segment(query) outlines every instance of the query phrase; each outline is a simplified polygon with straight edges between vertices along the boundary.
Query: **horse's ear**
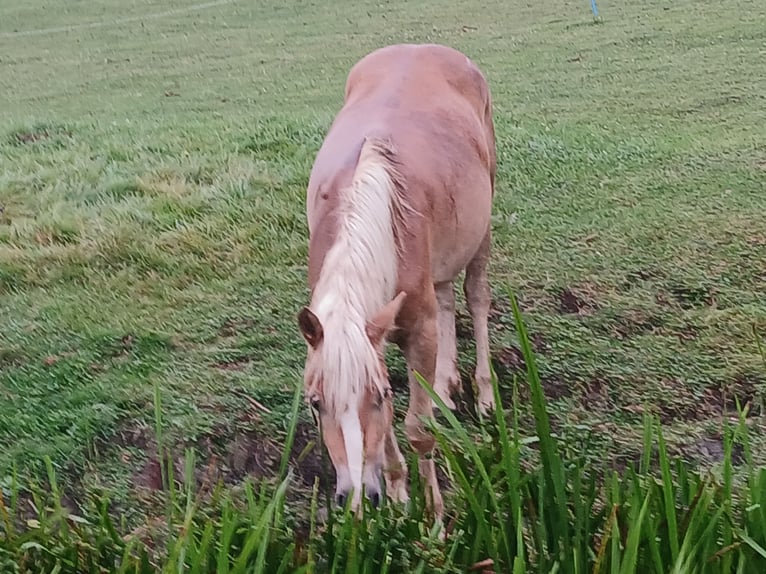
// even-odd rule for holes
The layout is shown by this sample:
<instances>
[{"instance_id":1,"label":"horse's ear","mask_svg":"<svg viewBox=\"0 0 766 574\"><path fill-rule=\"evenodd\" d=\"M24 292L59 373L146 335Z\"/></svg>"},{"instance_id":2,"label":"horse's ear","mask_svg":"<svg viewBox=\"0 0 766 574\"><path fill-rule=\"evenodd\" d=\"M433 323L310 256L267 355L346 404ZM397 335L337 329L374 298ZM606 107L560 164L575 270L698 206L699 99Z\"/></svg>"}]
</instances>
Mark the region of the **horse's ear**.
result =
<instances>
[{"instance_id":1,"label":"horse's ear","mask_svg":"<svg viewBox=\"0 0 766 574\"><path fill-rule=\"evenodd\" d=\"M366 331L368 336L374 347L378 347L388 333L394 326L395 321L406 295L403 290L391 301L380 310L366 325Z\"/></svg>"},{"instance_id":2,"label":"horse's ear","mask_svg":"<svg viewBox=\"0 0 766 574\"><path fill-rule=\"evenodd\" d=\"M318 346L322 340L323 336L323 328L317 316L307 307L303 307L298 315L298 321L301 332L309 345L314 348Z\"/></svg>"}]
</instances>

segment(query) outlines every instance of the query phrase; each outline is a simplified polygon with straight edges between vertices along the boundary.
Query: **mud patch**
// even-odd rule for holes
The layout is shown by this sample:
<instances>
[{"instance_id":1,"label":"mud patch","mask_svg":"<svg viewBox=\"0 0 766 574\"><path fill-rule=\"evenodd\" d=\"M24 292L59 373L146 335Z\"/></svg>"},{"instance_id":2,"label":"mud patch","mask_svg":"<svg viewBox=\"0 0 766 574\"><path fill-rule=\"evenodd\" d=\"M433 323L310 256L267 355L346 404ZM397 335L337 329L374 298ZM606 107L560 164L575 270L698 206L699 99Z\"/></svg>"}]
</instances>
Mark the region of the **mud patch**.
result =
<instances>
[{"instance_id":1,"label":"mud patch","mask_svg":"<svg viewBox=\"0 0 766 574\"><path fill-rule=\"evenodd\" d=\"M508 379L512 380L514 375L524 377L526 372L526 363L522 352L518 347L511 345L503 348L492 356L493 369L500 380ZM550 400L557 400L571 396L572 392L571 384L563 379L555 377L543 377L541 381L545 395ZM519 398L524 401L529 399L528 384L519 384ZM539 337L537 344L533 344L533 350L537 353L536 347L549 348L544 340ZM509 393L502 393L507 400L511 398Z\"/></svg>"},{"instance_id":2,"label":"mud patch","mask_svg":"<svg viewBox=\"0 0 766 574\"><path fill-rule=\"evenodd\" d=\"M526 370L526 363L522 351L516 346L511 345L504 347L494 354L493 361L493 365L499 376L512 373Z\"/></svg>"},{"instance_id":3,"label":"mud patch","mask_svg":"<svg viewBox=\"0 0 766 574\"><path fill-rule=\"evenodd\" d=\"M164 490L163 471L155 438L152 429L142 421L127 421L121 424L117 433L106 447L117 447L122 462L127 465L132 465L136 468L132 476L132 483L139 488L153 490ZM181 456L173 458L173 472L177 486L181 484L184 476L184 462Z\"/></svg>"},{"instance_id":4,"label":"mud patch","mask_svg":"<svg viewBox=\"0 0 766 574\"><path fill-rule=\"evenodd\" d=\"M659 394L660 399L655 406L662 424L671 425L680 421L687 422L701 421L724 417L734 418L738 416L737 403L742 408L748 407L747 417L753 416L760 411L759 389L763 387L764 380L755 375L747 375L743 374L728 382L722 382L706 387L701 393L696 393L681 381L669 379L662 382Z\"/></svg>"},{"instance_id":5,"label":"mud patch","mask_svg":"<svg viewBox=\"0 0 766 574\"><path fill-rule=\"evenodd\" d=\"M719 433L715 435L703 437L688 447L680 448L681 452L694 457L714 464L723 462L725 457L725 448L723 438ZM732 443L731 463L736 466L744 463L744 448L738 443Z\"/></svg>"},{"instance_id":6,"label":"mud patch","mask_svg":"<svg viewBox=\"0 0 766 574\"><path fill-rule=\"evenodd\" d=\"M277 476L283 453L286 435L260 426L246 425L244 421L230 421L222 423L190 444L174 443L169 447L164 448L166 459L165 470L171 462L176 486L180 487L184 479L185 461L184 451L190 447L194 449L196 459L193 479L197 489L204 492L219 482L229 485L237 485L247 478L271 480ZM135 467L131 482L137 489L138 493L164 490L167 485L153 431L148 425L138 421L127 421L108 444L103 442L104 449L116 448L123 464ZM297 425L289 460L298 482L308 489L313 487L315 479L319 476L320 488L331 488L334 480L334 470L329 460L323 465L320 439L318 429L312 424L301 422Z\"/></svg>"},{"instance_id":7,"label":"mud patch","mask_svg":"<svg viewBox=\"0 0 766 574\"><path fill-rule=\"evenodd\" d=\"M112 442L118 447L125 448L137 449L145 452L151 445L154 445L154 439L151 429L145 424L139 421L131 421L121 424Z\"/></svg>"},{"instance_id":8,"label":"mud patch","mask_svg":"<svg viewBox=\"0 0 766 574\"><path fill-rule=\"evenodd\" d=\"M557 400L569 397L572 395L572 389L570 384L565 380L558 378L549 378L547 377L542 380L542 384L545 395L549 400Z\"/></svg>"},{"instance_id":9,"label":"mud patch","mask_svg":"<svg viewBox=\"0 0 766 574\"><path fill-rule=\"evenodd\" d=\"M670 426L679 422L696 421L708 419L715 415L715 409L711 407L710 403L700 399L683 381L675 379L664 379L658 382L657 398L654 406L660 421L664 425Z\"/></svg>"},{"instance_id":10,"label":"mud patch","mask_svg":"<svg viewBox=\"0 0 766 574\"><path fill-rule=\"evenodd\" d=\"M722 383L705 389L703 402L714 412L719 415L738 416L737 404L741 408L749 407L748 415L754 414L759 408L762 396L762 390L766 385L766 381L761 375L742 373L729 382Z\"/></svg>"},{"instance_id":11,"label":"mud patch","mask_svg":"<svg viewBox=\"0 0 766 574\"><path fill-rule=\"evenodd\" d=\"M238 432L225 442L224 451L219 457L218 466L220 476L226 483L233 484L241 481L248 477L261 478L272 478L277 474L284 449L283 439L276 439L264 430L248 430ZM319 476L320 488L329 488L334 479L334 469L328 460L323 466L319 430L311 424L298 423L289 459L297 476L305 487L312 488L315 478Z\"/></svg>"},{"instance_id":12,"label":"mud patch","mask_svg":"<svg viewBox=\"0 0 766 574\"><path fill-rule=\"evenodd\" d=\"M590 410L607 410L611 405L609 393L609 384L604 379L598 378L594 378L584 385L582 390L581 401L586 408Z\"/></svg>"},{"instance_id":13,"label":"mud patch","mask_svg":"<svg viewBox=\"0 0 766 574\"><path fill-rule=\"evenodd\" d=\"M564 314L586 315L597 309L597 305L591 293L584 289L565 287L556 292L556 302L559 313Z\"/></svg>"},{"instance_id":14,"label":"mud patch","mask_svg":"<svg viewBox=\"0 0 766 574\"><path fill-rule=\"evenodd\" d=\"M498 375L522 371L526 371L526 363L524 359L523 353L520 348L514 345L508 345L493 353L492 359L493 365ZM530 345L535 356L543 355L547 353L551 350L551 346L541 334L528 334Z\"/></svg>"}]
</instances>

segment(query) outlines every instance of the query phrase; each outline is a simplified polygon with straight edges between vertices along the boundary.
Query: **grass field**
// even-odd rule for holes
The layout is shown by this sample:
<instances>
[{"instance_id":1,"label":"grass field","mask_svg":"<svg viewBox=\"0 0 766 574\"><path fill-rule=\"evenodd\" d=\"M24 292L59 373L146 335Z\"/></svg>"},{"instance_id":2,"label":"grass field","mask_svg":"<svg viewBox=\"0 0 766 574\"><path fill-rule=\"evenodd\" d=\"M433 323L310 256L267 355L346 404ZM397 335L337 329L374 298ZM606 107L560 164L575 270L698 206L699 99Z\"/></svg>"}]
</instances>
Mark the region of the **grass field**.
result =
<instances>
[{"instance_id":1,"label":"grass field","mask_svg":"<svg viewBox=\"0 0 766 574\"><path fill-rule=\"evenodd\" d=\"M602 22L594 22L587 2L543 2L419 3L220 2L197 6L190 0L0 2L0 484L7 484L13 464L26 473L48 454L74 494L106 488L123 501L126 514L139 513L159 480L152 462L155 388L161 393L166 440L178 446L195 446L205 464L233 483L248 474L273 476L287 427L293 391L300 382L304 348L294 317L307 298L304 194L311 162L341 101L346 72L357 59L377 46L400 41L435 41L463 49L484 69L494 93L499 165L491 277L496 297L492 328L494 358L505 397L522 362L504 287L517 293L535 345L556 429L576 442L589 436L592 460L620 465L639 457L644 410L660 414L672 452L704 464L721 459L721 421L735 414L735 400L751 403L750 415L758 415L766 377L753 332L766 333L766 6L755 0L692 0L601 3ZM460 315L462 369L467 383L473 358L466 313ZM304 484L312 485L318 466L316 448L298 465ZM296 454L316 436L303 411ZM763 453L759 425L753 425L753 454ZM522 426L531 432L529 408L521 401ZM403 379L402 363L392 355L394 380Z\"/></svg>"}]
</instances>

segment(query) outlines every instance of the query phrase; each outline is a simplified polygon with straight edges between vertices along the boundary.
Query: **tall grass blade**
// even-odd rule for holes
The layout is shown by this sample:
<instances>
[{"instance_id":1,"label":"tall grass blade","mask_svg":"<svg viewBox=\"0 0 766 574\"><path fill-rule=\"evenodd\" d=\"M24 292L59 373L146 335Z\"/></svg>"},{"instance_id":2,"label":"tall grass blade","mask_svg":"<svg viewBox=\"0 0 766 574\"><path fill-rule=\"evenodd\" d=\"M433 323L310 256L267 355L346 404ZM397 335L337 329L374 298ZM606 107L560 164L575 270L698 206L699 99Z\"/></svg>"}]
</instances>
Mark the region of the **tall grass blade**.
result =
<instances>
[{"instance_id":1,"label":"tall grass blade","mask_svg":"<svg viewBox=\"0 0 766 574\"><path fill-rule=\"evenodd\" d=\"M502 516L496 497L491 495L494 491L494 487L474 442L452 412L424 378L419 373L415 373L416 379L436 404L449 423L456 436L450 444L454 446L456 443L467 452L475 465L475 469L478 474L486 493L490 494L489 499L496 517ZM461 472L460 477L463 493L469 500L470 505L480 523L481 517L486 515L474 494L475 485ZM441 437L440 443L446 455L452 455L450 461L453 465L453 471L460 468L454 455L449 449L446 435L438 430L438 426L434 423L433 428L437 437ZM500 536L505 558L509 561L512 557L508 542L508 537L505 531L505 523L501 520L498 525L501 532ZM493 558L497 561L500 559L498 542L494 536L488 536L494 554Z\"/></svg>"},{"instance_id":2,"label":"tall grass blade","mask_svg":"<svg viewBox=\"0 0 766 574\"><path fill-rule=\"evenodd\" d=\"M653 437L653 420L648 410L645 410L643 417L643 447L639 467L639 471L642 476L647 476L651 465Z\"/></svg>"},{"instance_id":3,"label":"tall grass blade","mask_svg":"<svg viewBox=\"0 0 766 574\"><path fill-rule=\"evenodd\" d=\"M551 511L552 535L562 547L557 550L567 565L571 564L571 544L570 527L567 507L566 486L563 464L555 440L552 435L545 397L535 358L519 306L513 293L509 293L518 338L527 369L527 380L531 393L531 398L542 463L542 469L546 487L552 498Z\"/></svg>"},{"instance_id":4,"label":"tall grass blade","mask_svg":"<svg viewBox=\"0 0 766 574\"><path fill-rule=\"evenodd\" d=\"M643 503L638 514L632 516L628 528L628 536L623 557L622 566L620 570L622 574L634 574L638 572L637 566L640 540L644 521L649 505L651 497L651 490L648 490L644 498Z\"/></svg>"},{"instance_id":5,"label":"tall grass blade","mask_svg":"<svg viewBox=\"0 0 766 574\"><path fill-rule=\"evenodd\" d=\"M169 488L168 481L168 477L166 476L163 429L162 418L162 407L161 392L159 382L155 379L153 396L155 424L155 435L157 447L157 455L160 466L161 480L162 487L166 489Z\"/></svg>"},{"instance_id":6,"label":"tall grass blade","mask_svg":"<svg viewBox=\"0 0 766 574\"><path fill-rule=\"evenodd\" d=\"M662 481L662 491L665 513L664 517L667 525L667 536L670 547L671 559L672 563L676 563L679 555L679 543L675 501L675 491L671 474L667 451L662 431L659 427L657 431L659 458Z\"/></svg>"}]
</instances>

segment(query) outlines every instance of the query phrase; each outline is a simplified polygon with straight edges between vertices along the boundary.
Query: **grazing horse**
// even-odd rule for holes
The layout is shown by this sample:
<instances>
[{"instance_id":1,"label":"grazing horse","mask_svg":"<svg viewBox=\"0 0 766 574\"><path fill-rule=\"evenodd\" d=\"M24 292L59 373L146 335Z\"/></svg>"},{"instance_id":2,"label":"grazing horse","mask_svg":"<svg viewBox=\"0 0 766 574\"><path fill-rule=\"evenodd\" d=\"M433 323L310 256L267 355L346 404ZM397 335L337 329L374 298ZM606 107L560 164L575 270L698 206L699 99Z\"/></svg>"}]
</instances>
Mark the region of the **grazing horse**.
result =
<instances>
[{"instance_id":1,"label":"grazing horse","mask_svg":"<svg viewBox=\"0 0 766 574\"><path fill-rule=\"evenodd\" d=\"M424 419L433 416L433 402L413 374L418 372L451 408L455 408L449 394L459 386L455 328L454 280L465 269L464 289L473 324L477 358L475 373L480 409L485 412L494 407L490 376L488 329L490 291L487 278L496 159L490 92L481 70L462 53L441 45L391 45L370 53L354 65L347 78L344 102L315 159L307 189L307 213L310 236L308 274L312 300L298 315L298 324L308 346L304 372L305 394L320 425L322 436L336 471L336 499L342 505L353 490L352 506L358 510L363 489L373 506L381 500L381 472L385 475L386 493L394 500L407 500L406 467L393 430L393 403L384 356L385 343L392 340L402 351L408 366L410 401L405 420L407 438L419 457L419 469L426 486L426 499L438 520L444 508L431 455L435 440L425 428Z\"/></svg>"}]
</instances>

